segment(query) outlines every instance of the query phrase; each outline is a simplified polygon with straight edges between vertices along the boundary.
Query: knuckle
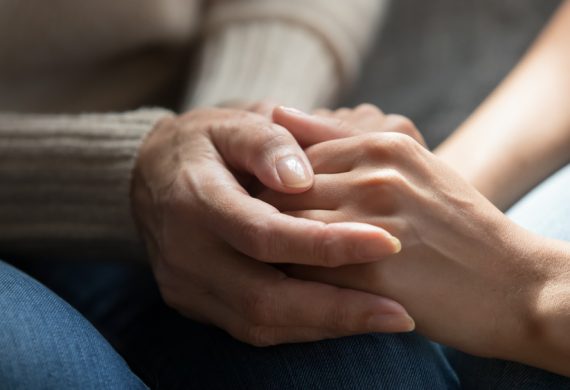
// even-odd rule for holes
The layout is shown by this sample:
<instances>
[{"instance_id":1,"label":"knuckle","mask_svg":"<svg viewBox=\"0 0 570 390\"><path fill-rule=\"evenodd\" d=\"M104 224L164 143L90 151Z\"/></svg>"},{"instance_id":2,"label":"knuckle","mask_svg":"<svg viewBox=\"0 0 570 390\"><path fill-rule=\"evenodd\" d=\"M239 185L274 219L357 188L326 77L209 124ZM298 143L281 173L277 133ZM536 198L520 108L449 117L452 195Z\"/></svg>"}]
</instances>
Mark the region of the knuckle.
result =
<instances>
[{"instance_id":1,"label":"knuckle","mask_svg":"<svg viewBox=\"0 0 570 390\"><path fill-rule=\"evenodd\" d=\"M251 134L251 141L253 145L253 152L256 154L261 154L265 153L273 148L283 142L284 134L275 130L273 127L267 124L263 124L257 127L257 131Z\"/></svg>"},{"instance_id":2,"label":"knuckle","mask_svg":"<svg viewBox=\"0 0 570 390\"><path fill-rule=\"evenodd\" d=\"M414 123L408 118L404 116L395 114L390 114L387 119L391 122L396 130L400 132L408 135L412 135L418 132L416 127Z\"/></svg>"},{"instance_id":3,"label":"knuckle","mask_svg":"<svg viewBox=\"0 0 570 390\"><path fill-rule=\"evenodd\" d=\"M356 112L364 114L373 114L375 115L382 114L382 111L376 106L372 104L368 103L365 103L358 105L355 109Z\"/></svg>"},{"instance_id":4,"label":"knuckle","mask_svg":"<svg viewBox=\"0 0 570 390\"><path fill-rule=\"evenodd\" d=\"M328 250L332 245L334 238L331 234L329 230L326 225L321 230L318 234L317 232L311 248L312 254L313 259L320 265L326 267L335 267L341 264L340 263L337 258L332 251Z\"/></svg>"},{"instance_id":5,"label":"knuckle","mask_svg":"<svg viewBox=\"0 0 570 390\"><path fill-rule=\"evenodd\" d=\"M244 253L260 261L264 261L268 259L269 255L268 245L267 244L268 240L272 239L273 233L268 228L267 224L263 222L258 218L254 218L247 221L242 228L244 233L243 235L244 239Z\"/></svg>"},{"instance_id":6,"label":"knuckle","mask_svg":"<svg viewBox=\"0 0 570 390\"><path fill-rule=\"evenodd\" d=\"M414 152L419 144L411 137L405 134L401 133L384 133L384 147L397 155L402 156L402 155L407 156Z\"/></svg>"},{"instance_id":7,"label":"knuckle","mask_svg":"<svg viewBox=\"0 0 570 390\"><path fill-rule=\"evenodd\" d=\"M242 228L244 233L242 247L245 254L259 261L271 263L282 262L284 254L290 250L290 242L278 226L272 222L271 218L257 217L249 220L245 222Z\"/></svg>"},{"instance_id":8,"label":"knuckle","mask_svg":"<svg viewBox=\"0 0 570 390\"><path fill-rule=\"evenodd\" d=\"M295 140L286 130L282 130L270 125L264 125L257 131L253 137L253 145L250 156L250 164L253 163L261 164L266 163L272 163L275 156L284 149L288 149L297 145ZM248 168L252 168L251 164Z\"/></svg>"},{"instance_id":9,"label":"knuckle","mask_svg":"<svg viewBox=\"0 0 570 390\"><path fill-rule=\"evenodd\" d=\"M404 148L408 147L411 140L410 137L402 133L386 133L384 139L385 137L385 142L389 144L391 148L398 149Z\"/></svg>"},{"instance_id":10,"label":"knuckle","mask_svg":"<svg viewBox=\"0 0 570 390\"><path fill-rule=\"evenodd\" d=\"M259 325L267 325L271 323L272 319L272 304L271 291L269 287L261 286L263 287L253 288L245 294L244 301L244 313L246 317L252 324Z\"/></svg>"},{"instance_id":11,"label":"knuckle","mask_svg":"<svg viewBox=\"0 0 570 390\"><path fill-rule=\"evenodd\" d=\"M329 324L329 328L340 330L344 332L351 332L355 330L354 321L347 308L342 306L336 306L335 308L330 310L326 315L326 323Z\"/></svg>"},{"instance_id":12,"label":"knuckle","mask_svg":"<svg viewBox=\"0 0 570 390\"><path fill-rule=\"evenodd\" d=\"M384 155L388 149L388 145L386 141L386 134L382 133L373 133L364 135L362 138L361 146L363 147L363 151L368 158L373 158L379 155Z\"/></svg>"},{"instance_id":13,"label":"knuckle","mask_svg":"<svg viewBox=\"0 0 570 390\"><path fill-rule=\"evenodd\" d=\"M400 155L406 150L414 147L413 143L416 143L411 137L402 133L394 132L384 132L380 133L366 134L362 139L362 145L364 150L368 157L387 156Z\"/></svg>"},{"instance_id":14,"label":"knuckle","mask_svg":"<svg viewBox=\"0 0 570 390\"><path fill-rule=\"evenodd\" d=\"M392 190L396 190L404 188L408 185L407 180L401 172L393 168L385 168L376 170L357 179L356 186L362 189L372 189L376 190L381 189L386 189L388 194Z\"/></svg>"}]
</instances>

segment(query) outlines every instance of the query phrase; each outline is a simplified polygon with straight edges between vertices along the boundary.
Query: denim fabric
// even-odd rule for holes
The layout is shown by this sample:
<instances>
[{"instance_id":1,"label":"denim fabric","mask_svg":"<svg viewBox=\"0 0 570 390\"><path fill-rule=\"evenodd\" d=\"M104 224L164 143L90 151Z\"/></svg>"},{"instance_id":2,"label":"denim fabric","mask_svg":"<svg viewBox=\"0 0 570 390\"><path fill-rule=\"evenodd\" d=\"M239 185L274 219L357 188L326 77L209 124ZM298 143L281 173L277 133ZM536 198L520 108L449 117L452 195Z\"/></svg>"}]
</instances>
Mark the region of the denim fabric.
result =
<instances>
[{"instance_id":1,"label":"denim fabric","mask_svg":"<svg viewBox=\"0 0 570 390\"><path fill-rule=\"evenodd\" d=\"M142 354L155 376L157 388L182 389L191 386L208 389L414 389L420 388L439 389L458 389L456 377L439 348L417 334L395 335L372 334L311 343L282 345L268 348L257 348L236 341L220 330L185 321L186 326L179 325L176 332L163 334L157 337L164 343L155 343ZM161 359L150 358L155 351Z\"/></svg>"},{"instance_id":2,"label":"denim fabric","mask_svg":"<svg viewBox=\"0 0 570 390\"><path fill-rule=\"evenodd\" d=\"M145 389L144 385L129 369L126 363L113 349L105 339L78 313L66 303L43 286L19 271L0 261L0 389Z\"/></svg>"},{"instance_id":3,"label":"denim fabric","mask_svg":"<svg viewBox=\"0 0 570 390\"><path fill-rule=\"evenodd\" d=\"M446 349L446 355L459 377L462 387L466 389L515 389L519 390L534 389L570 389L570 379L520 364L498 360L477 358L457 351ZM513 206L508 212L509 217L522 226L541 235L570 242L570 164L560 170L542 183Z\"/></svg>"},{"instance_id":4,"label":"denim fabric","mask_svg":"<svg viewBox=\"0 0 570 390\"><path fill-rule=\"evenodd\" d=\"M267 348L256 348L235 340L221 330L185 319L164 305L151 275L146 269L126 264L102 264L60 263L56 266L51 262L27 265L50 285L59 288L60 294L83 311L124 356L133 370L152 388L167 389L349 389L413 389L417 388L446 389L457 389L457 379L439 347L415 333L395 335L372 334L311 343L286 345ZM12 307L9 313L17 319L17 307ZM53 317L58 317L57 310L52 310ZM49 331L45 336L51 338Z\"/></svg>"}]
</instances>

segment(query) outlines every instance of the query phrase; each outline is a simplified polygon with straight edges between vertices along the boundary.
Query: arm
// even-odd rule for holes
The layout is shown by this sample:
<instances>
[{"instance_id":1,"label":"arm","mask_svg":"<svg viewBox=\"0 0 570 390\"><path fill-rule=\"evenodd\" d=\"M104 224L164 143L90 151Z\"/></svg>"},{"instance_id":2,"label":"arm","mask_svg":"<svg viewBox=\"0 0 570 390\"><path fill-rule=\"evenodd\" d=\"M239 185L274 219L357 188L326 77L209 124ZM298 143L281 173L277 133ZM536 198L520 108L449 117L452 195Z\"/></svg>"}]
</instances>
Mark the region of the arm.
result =
<instances>
[{"instance_id":1,"label":"arm","mask_svg":"<svg viewBox=\"0 0 570 390\"><path fill-rule=\"evenodd\" d=\"M252 102L267 99L285 104L308 109L331 104L341 91L351 83L357 74L360 63L367 50L386 5L387 0L342 0L338 1L306 0L281 1L271 0L222 0L211 2L204 23L202 54L196 79L192 81L195 86L185 100L184 107L211 106L233 101Z\"/></svg>"},{"instance_id":2,"label":"arm","mask_svg":"<svg viewBox=\"0 0 570 390\"><path fill-rule=\"evenodd\" d=\"M472 184L500 208L504 209L558 168L570 160L570 52L570 1L566 1L526 56L502 84L458 130L435 151L437 155L456 169Z\"/></svg>"},{"instance_id":3,"label":"arm","mask_svg":"<svg viewBox=\"0 0 570 390\"><path fill-rule=\"evenodd\" d=\"M407 136L390 133L386 134L369 134L318 144L309 148L307 154L315 170L315 184L311 190L302 194L287 196L265 191L261 197L283 212L327 222L354 221L365 222L385 228L401 240L402 251L379 262L328 269L316 267L291 266L285 270L289 275L379 294L401 302L416 322L418 331L434 340L475 355L517 361L565 375L570 375L570 340L566 335L570 319L570 243L540 237L518 226L503 214L445 163ZM289 128L304 122L305 128L325 125L313 117L294 115L282 110L273 115L277 122Z\"/></svg>"},{"instance_id":4,"label":"arm","mask_svg":"<svg viewBox=\"0 0 570 390\"><path fill-rule=\"evenodd\" d=\"M236 110L210 109L174 116L162 111L131 137L125 115L48 116L10 115L1 118L0 149L8 144L10 153L0 155L0 205L2 233L6 239L14 239L20 252L26 243L21 238L63 238L68 245L77 236L85 238L136 237L128 210L132 204L164 301L185 315L221 327L240 340L259 345L312 340L372 332L410 331L412 325L406 311L395 301L362 292L290 278L267 263L294 260L326 266L373 261L397 250L389 233L370 225L354 223L327 224L283 215L271 206L251 197L242 184L256 179L273 190L293 193L306 191L313 183L313 172L302 149L292 135L263 116ZM213 14L199 84L193 101L196 106L218 103L235 97L253 100L268 96L309 106L330 99L339 79L351 76L369 34L360 28L367 17L375 18L378 2L361 0L338 3L329 11L324 4L307 10L305 1L283 7L280 2L245 2L236 9L232 2L219 2L220 21ZM243 79L231 70L241 60L239 71L246 73ZM348 26L338 21L349 16Z\"/></svg>"}]
</instances>

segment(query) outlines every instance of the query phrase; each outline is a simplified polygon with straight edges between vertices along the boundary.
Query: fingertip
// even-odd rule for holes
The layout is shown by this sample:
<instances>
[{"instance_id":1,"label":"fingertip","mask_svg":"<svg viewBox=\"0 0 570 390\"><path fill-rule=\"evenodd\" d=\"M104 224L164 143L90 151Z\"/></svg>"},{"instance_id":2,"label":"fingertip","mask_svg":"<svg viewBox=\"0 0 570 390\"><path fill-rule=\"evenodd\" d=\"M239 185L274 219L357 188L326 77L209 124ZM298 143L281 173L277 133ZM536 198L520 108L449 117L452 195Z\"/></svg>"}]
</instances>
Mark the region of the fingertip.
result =
<instances>
[{"instance_id":1,"label":"fingertip","mask_svg":"<svg viewBox=\"0 0 570 390\"><path fill-rule=\"evenodd\" d=\"M291 116L298 118L306 118L310 117L310 115L298 109L292 107L282 106L278 106L274 108L273 113L273 119L279 119L284 117Z\"/></svg>"},{"instance_id":2,"label":"fingertip","mask_svg":"<svg viewBox=\"0 0 570 390\"><path fill-rule=\"evenodd\" d=\"M415 322L403 305L389 298L378 296L377 295L371 304L371 314L368 318L367 324L371 332L398 332L412 332L415 328Z\"/></svg>"},{"instance_id":3,"label":"fingertip","mask_svg":"<svg viewBox=\"0 0 570 390\"><path fill-rule=\"evenodd\" d=\"M389 238L393 246L393 254L396 254L402 251L402 246L401 241L397 238L393 236L389 235L391 236Z\"/></svg>"},{"instance_id":4,"label":"fingertip","mask_svg":"<svg viewBox=\"0 0 570 390\"><path fill-rule=\"evenodd\" d=\"M270 127L271 131L266 135L262 137L264 142L257 142L257 148L254 150L253 155L248 161L248 171L253 173L262 184L275 191L285 193L298 193L303 192L311 188L314 182L314 171L308 159L298 141L286 128L277 124L272 124Z\"/></svg>"},{"instance_id":5,"label":"fingertip","mask_svg":"<svg viewBox=\"0 0 570 390\"><path fill-rule=\"evenodd\" d=\"M312 139L315 125L313 116L298 109L284 106L279 106L273 109L272 118L274 123L283 127L293 134L298 141L305 146L314 143Z\"/></svg>"},{"instance_id":6,"label":"fingertip","mask_svg":"<svg viewBox=\"0 0 570 390\"><path fill-rule=\"evenodd\" d=\"M387 256L395 254L401 251L402 246L399 240L384 229L371 225L362 223L344 222L329 225L333 226L341 232L347 234L350 240L354 240L358 243L356 251L356 260L367 262L375 261Z\"/></svg>"},{"instance_id":7,"label":"fingertip","mask_svg":"<svg viewBox=\"0 0 570 390\"><path fill-rule=\"evenodd\" d=\"M409 316L408 312L403 305L392 299L386 297L373 295L375 299L373 303L371 304L373 312L377 315L400 315Z\"/></svg>"},{"instance_id":8,"label":"fingertip","mask_svg":"<svg viewBox=\"0 0 570 390\"><path fill-rule=\"evenodd\" d=\"M408 315L395 315L390 314L386 315L374 315L369 318L367 325L370 332L389 333L401 333L412 332L415 328L415 321Z\"/></svg>"}]
</instances>

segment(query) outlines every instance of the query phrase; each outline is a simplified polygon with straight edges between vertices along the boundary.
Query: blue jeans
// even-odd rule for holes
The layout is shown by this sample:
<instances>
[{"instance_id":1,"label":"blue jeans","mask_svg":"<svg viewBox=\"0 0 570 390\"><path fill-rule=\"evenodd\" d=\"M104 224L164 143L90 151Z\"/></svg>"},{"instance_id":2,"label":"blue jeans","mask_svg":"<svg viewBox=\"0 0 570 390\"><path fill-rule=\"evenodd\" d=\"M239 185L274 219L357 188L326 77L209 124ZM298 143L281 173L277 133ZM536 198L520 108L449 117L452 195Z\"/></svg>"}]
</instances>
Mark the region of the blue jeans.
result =
<instances>
[{"instance_id":1,"label":"blue jeans","mask_svg":"<svg viewBox=\"0 0 570 390\"><path fill-rule=\"evenodd\" d=\"M560 389L570 387L570 379L516 363L475 357L437 345L415 333L392 335L371 334L304 344L285 345L267 348L256 348L236 341L220 330L185 319L164 305L149 270L135 265L92 262L21 262L17 265L50 287L57 295L25 274L0 261L0 388L15 389L92 389L109 388L131 389L145 388L139 378L152 388L262 389L340 389L344 388L371 389L436 389L473 388ZM539 233L570 241L570 165L541 185L517 204L508 215Z\"/></svg>"},{"instance_id":2,"label":"blue jeans","mask_svg":"<svg viewBox=\"0 0 570 390\"><path fill-rule=\"evenodd\" d=\"M126 363L92 325L63 300L33 279L5 263L0 263L0 389L88 389L92 388L109 389L144 389L144 385L129 369Z\"/></svg>"}]
</instances>

